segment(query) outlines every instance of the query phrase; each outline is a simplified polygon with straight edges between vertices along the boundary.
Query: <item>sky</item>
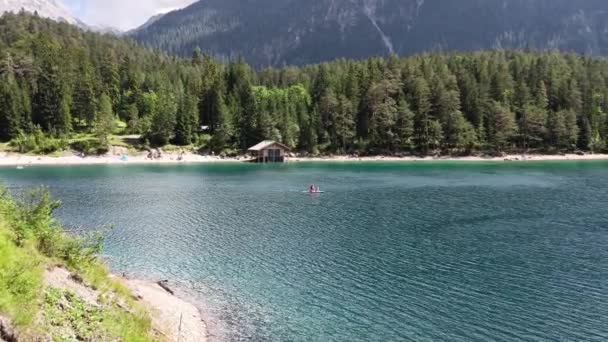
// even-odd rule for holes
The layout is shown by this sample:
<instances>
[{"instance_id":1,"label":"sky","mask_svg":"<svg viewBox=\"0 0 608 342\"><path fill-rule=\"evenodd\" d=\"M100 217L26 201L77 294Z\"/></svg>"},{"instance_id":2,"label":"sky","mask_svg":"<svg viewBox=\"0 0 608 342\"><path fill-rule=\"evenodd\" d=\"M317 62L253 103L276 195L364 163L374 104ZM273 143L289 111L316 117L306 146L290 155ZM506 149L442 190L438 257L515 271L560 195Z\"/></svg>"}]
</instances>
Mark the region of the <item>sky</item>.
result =
<instances>
[{"instance_id":1,"label":"sky","mask_svg":"<svg viewBox=\"0 0 608 342\"><path fill-rule=\"evenodd\" d=\"M132 29L144 23L151 17L157 14L184 7L196 1L194 0L62 0L67 7L81 20L89 25L96 26L112 27L124 30Z\"/></svg>"}]
</instances>

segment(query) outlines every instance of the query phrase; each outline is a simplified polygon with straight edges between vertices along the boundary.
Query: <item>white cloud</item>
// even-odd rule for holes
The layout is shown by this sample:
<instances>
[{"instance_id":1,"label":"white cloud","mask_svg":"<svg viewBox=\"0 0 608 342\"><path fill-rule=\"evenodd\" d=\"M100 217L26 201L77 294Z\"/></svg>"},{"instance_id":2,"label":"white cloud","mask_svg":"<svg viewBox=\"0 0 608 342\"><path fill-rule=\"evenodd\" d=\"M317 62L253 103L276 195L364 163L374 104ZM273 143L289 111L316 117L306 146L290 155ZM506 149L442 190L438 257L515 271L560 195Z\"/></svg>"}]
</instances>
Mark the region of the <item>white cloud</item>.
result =
<instances>
[{"instance_id":1,"label":"white cloud","mask_svg":"<svg viewBox=\"0 0 608 342\"><path fill-rule=\"evenodd\" d=\"M194 0L84 0L85 4L81 4L80 13L81 20L90 25L101 26L109 26L124 30L132 29L144 23L151 17L157 14L166 12L173 9L182 8L196 1Z\"/></svg>"}]
</instances>

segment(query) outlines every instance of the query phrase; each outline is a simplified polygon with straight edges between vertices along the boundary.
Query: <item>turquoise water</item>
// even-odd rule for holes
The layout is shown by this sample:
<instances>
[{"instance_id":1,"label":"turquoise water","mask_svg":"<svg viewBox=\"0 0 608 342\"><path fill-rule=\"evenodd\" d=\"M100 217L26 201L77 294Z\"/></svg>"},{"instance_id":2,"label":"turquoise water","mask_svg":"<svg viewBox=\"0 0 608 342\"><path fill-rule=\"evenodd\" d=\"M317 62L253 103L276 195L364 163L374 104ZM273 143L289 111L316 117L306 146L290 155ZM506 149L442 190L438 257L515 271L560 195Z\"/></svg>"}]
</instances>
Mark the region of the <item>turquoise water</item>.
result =
<instances>
[{"instance_id":1,"label":"turquoise water","mask_svg":"<svg viewBox=\"0 0 608 342\"><path fill-rule=\"evenodd\" d=\"M217 340L242 341L607 341L608 333L608 162L562 163L543 163L485 164L449 163L367 164L221 165L38 167L0 169L0 179L15 193L28 186L44 184L64 203L58 214L67 227L78 230L113 224L115 228L106 240L105 256L114 270L150 279L172 279L197 298ZM314 195L300 193L310 183L319 184L326 194Z\"/></svg>"}]
</instances>

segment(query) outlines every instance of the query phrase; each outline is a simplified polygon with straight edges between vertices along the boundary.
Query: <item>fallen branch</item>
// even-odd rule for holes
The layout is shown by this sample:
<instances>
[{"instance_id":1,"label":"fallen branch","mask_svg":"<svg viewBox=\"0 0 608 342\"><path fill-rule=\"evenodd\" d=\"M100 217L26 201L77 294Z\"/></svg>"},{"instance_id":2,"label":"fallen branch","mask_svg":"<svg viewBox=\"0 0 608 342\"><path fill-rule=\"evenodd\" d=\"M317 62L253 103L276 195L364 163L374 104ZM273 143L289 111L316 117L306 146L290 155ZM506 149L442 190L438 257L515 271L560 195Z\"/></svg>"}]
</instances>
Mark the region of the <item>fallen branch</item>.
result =
<instances>
[{"instance_id":1,"label":"fallen branch","mask_svg":"<svg viewBox=\"0 0 608 342\"><path fill-rule=\"evenodd\" d=\"M174 291L166 284L168 284L168 280L164 280L162 281L158 281L157 284L158 285L162 288L167 292L172 295L175 295Z\"/></svg>"}]
</instances>

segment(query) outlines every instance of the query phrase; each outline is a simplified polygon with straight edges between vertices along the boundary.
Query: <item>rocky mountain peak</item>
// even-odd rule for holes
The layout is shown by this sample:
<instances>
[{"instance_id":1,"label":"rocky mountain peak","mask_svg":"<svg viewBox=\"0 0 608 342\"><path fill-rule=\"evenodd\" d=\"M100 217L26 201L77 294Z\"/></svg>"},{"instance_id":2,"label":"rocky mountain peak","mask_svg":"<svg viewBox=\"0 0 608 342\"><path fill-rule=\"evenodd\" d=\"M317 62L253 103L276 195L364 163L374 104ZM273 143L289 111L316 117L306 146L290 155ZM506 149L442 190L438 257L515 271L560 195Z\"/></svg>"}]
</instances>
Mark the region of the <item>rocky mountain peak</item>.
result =
<instances>
[{"instance_id":1,"label":"rocky mountain peak","mask_svg":"<svg viewBox=\"0 0 608 342\"><path fill-rule=\"evenodd\" d=\"M58 21L66 22L71 24L80 25L80 21L74 17L72 13L58 0L0 0L0 13L10 12L17 13L22 10L33 13L35 12L42 17L49 18Z\"/></svg>"}]
</instances>

